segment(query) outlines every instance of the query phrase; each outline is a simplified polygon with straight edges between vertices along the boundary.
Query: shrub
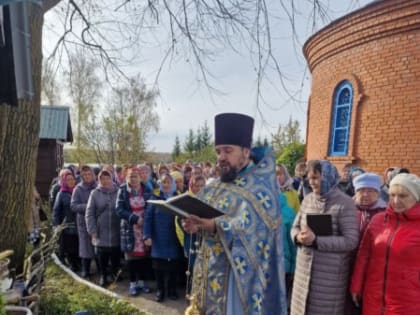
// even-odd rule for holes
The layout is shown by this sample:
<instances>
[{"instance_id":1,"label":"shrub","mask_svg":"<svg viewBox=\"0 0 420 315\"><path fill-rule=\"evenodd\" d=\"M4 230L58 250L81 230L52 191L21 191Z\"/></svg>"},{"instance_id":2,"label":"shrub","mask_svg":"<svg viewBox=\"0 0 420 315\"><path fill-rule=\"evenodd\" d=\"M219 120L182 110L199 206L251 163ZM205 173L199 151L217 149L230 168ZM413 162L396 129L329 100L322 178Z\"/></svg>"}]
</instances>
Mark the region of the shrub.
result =
<instances>
[{"instance_id":1,"label":"shrub","mask_svg":"<svg viewBox=\"0 0 420 315\"><path fill-rule=\"evenodd\" d=\"M284 164L288 169L290 174L293 176L295 167L298 162L304 157L305 148L305 144L300 143L296 142L292 142L294 143L287 144L283 149L279 157L277 158L276 163L279 164Z\"/></svg>"},{"instance_id":2,"label":"shrub","mask_svg":"<svg viewBox=\"0 0 420 315\"><path fill-rule=\"evenodd\" d=\"M77 282L52 263L50 263L47 268L45 275L45 282L41 291L40 314L49 315L72 315L78 311L84 310L93 312L94 314L109 315L142 315L146 314L127 302L115 299L93 290Z\"/></svg>"}]
</instances>

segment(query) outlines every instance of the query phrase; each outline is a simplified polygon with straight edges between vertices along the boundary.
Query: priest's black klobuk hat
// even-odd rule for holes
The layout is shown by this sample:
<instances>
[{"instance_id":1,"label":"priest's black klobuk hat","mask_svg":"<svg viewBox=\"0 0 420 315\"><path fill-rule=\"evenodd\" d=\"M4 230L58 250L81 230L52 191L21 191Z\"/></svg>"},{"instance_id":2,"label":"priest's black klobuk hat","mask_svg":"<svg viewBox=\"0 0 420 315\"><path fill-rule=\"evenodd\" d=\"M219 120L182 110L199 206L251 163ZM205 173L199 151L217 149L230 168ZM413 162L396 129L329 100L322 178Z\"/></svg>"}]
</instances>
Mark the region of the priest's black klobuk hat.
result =
<instances>
[{"instance_id":1,"label":"priest's black klobuk hat","mask_svg":"<svg viewBox=\"0 0 420 315\"><path fill-rule=\"evenodd\" d=\"M223 113L215 116L215 145L236 145L247 148L250 148L252 143L252 139L254 120L252 117L243 114L235 113Z\"/></svg>"}]
</instances>

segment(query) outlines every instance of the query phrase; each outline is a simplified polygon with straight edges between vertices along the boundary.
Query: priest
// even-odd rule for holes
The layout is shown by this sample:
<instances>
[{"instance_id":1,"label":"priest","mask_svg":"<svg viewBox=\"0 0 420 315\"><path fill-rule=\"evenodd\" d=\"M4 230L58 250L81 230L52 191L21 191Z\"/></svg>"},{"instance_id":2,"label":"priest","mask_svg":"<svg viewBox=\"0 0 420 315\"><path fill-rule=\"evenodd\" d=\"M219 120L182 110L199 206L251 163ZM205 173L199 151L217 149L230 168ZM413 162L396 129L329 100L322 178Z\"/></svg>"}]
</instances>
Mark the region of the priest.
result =
<instances>
[{"instance_id":1,"label":"priest","mask_svg":"<svg viewBox=\"0 0 420 315\"><path fill-rule=\"evenodd\" d=\"M221 177L204 188L198 197L226 214L214 219L206 219L195 216L191 216L183 220L183 227L187 232L200 233L202 238L195 264L192 293L201 314L239 315L244 314L286 314L283 251L282 247L281 210L278 197L274 155L269 149L264 147L251 149L254 119L246 115L235 113L225 113L215 116L215 148Z\"/></svg>"}]
</instances>

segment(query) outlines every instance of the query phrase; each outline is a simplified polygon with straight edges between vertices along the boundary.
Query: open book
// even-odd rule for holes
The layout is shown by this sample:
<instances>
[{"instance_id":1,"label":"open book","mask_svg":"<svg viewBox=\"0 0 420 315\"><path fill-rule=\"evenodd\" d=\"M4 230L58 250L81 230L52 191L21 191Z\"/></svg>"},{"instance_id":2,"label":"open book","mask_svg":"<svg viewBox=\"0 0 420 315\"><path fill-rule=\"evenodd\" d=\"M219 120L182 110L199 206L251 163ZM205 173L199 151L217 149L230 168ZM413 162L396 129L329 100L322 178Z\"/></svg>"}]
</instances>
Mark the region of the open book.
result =
<instances>
[{"instance_id":1,"label":"open book","mask_svg":"<svg viewBox=\"0 0 420 315\"><path fill-rule=\"evenodd\" d=\"M225 214L223 212L211 206L188 193L185 193L171 198L169 198L166 200L148 200L147 202L155 205L159 207L163 210L168 211L175 215L183 217L187 217L191 214L203 218L214 218Z\"/></svg>"},{"instance_id":2,"label":"open book","mask_svg":"<svg viewBox=\"0 0 420 315\"><path fill-rule=\"evenodd\" d=\"M311 229L314 233L315 235L320 236L330 236L333 234L332 227L332 216L329 214L307 214L306 217L307 224Z\"/></svg>"}]
</instances>

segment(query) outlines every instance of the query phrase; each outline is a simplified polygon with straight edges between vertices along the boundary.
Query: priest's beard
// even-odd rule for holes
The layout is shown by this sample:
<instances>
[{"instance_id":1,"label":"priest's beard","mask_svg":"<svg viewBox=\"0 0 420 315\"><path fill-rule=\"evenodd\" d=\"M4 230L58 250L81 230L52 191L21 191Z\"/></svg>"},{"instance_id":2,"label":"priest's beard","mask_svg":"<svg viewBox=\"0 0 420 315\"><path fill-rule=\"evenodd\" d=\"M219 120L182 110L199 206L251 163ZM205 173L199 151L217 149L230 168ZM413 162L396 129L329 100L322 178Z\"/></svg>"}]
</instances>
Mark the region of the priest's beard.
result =
<instances>
[{"instance_id":1,"label":"priest's beard","mask_svg":"<svg viewBox=\"0 0 420 315\"><path fill-rule=\"evenodd\" d=\"M248 164L249 160L243 155L238 162L237 165L233 166L230 162L224 161L219 162L220 170L220 181L223 182L230 182L234 181L237 177L239 172Z\"/></svg>"},{"instance_id":2,"label":"priest's beard","mask_svg":"<svg viewBox=\"0 0 420 315\"><path fill-rule=\"evenodd\" d=\"M222 167L220 171L220 181L223 182L231 182L235 180L237 176L238 172L238 170L230 165L225 165L229 167L226 169Z\"/></svg>"}]
</instances>

